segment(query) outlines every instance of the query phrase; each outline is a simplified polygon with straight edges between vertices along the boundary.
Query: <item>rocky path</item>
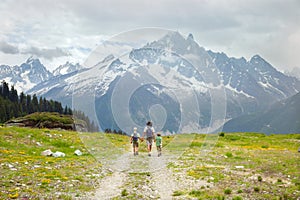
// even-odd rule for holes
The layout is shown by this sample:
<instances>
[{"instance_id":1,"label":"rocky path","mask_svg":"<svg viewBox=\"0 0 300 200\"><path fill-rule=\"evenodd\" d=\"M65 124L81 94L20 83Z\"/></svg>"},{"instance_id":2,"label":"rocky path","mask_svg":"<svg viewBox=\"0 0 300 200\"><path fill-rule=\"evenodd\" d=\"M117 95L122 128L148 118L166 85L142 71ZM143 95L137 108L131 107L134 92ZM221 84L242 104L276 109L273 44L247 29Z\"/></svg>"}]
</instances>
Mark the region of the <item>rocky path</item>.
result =
<instances>
[{"instance_id":1,"label":"rocky path","mask_svg":"<svg viewBox=\"0 0 300 200\"><path fill-rule=\"evenodd\" d=\"M167 161L166 157L161 157L158 159L154 159L152 163L151 161L150 168L156 168L156 170L153 170L152 177L152 181L154 185L155 189L158 193L160 197L160 199L164 199L169 200L167 199L172 199L172 195L174 191L178 188L177 183L174 178L171 170L167 169ZM160 166L160 169L155 167Z\"/></svg>"},{"instance_id":2,"label":"rocky path","mask_svg":"<svg viewBox=\"0 0 300 200\"><path fill-rule=\"evenodd\" d=\"M139 198L146 199L172 199L173 192L179 188L172 171L167 166L169 162L176 161L179 157L189 145L189 141L194 138L184 138L186 143L187 144L180 143L179 147L176 139L165 148L164 148L162 157L157 156L156 148L153 149L152 156L148 157L147 153L141 153L137 156L133 156L132 152L129 150L111 162L105 166L110 172L108 175L101 179L98 187L93 195L88 199L107 199L118 198L122 196L122 191L126 191L130 194L134 193L136 196L140 195ZM182 139L179 135L178 141L182 141ZM141 182L136 182L138 178Z\"/></svg>"},{"instance_id":3,"label":"rocky path","mask_svg":"<svg viewBox=\"0 0 300 200\"><path fill-rule=\"evenodd\" d=\"M91 198L91 199L100 200L100 199L107 200L111 199L116 196L120 194L121 194L121 187L126 179L126 177L125 173L118 172L114 172L112 175L108 176L107 176L100 181L100 184L94 195Z\"/></svg>"}]
</instances>

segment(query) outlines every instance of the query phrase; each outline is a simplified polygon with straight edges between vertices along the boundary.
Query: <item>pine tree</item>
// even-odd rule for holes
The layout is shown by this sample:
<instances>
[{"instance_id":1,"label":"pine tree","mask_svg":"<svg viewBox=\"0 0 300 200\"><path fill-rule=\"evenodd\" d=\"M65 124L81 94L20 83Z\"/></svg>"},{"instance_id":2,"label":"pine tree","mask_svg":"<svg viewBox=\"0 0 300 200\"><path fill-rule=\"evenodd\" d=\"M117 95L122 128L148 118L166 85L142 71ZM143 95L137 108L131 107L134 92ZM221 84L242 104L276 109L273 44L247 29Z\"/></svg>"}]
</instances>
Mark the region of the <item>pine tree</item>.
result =
<instances>
[{"instance_id":1,"label":"pine tree","mask_svg":"<svg viewBox=\"0 0 300 200\"><path fill-rule=\"evenodd\" d=\"M26 98L26 112L29 114L33 113L32 102L31 104L32 99L31 101L31 95L27 95Z\"/></svg>"},{"instance_id":2,"label":"pine tree","mask_svg":"<svg viewBox=\"0 0 300 200\"><path fill-rule=\"evenodd\" d=\"M2 95L4 98L8 98L9 96L9 88L8 83L7 83L4 81L2 81Z\"/></svg>"},{"instance_id":3,"label":"pine tree","mask_svg":"<svg viewBox=\"0 0 300 200\"><path fill-rule=\"evenodd\" d=\"M36 94L34 94L32 98L31 104L33 112L38 112L39 111L39 107L38 100Z\"/></svg>"},{"instance_id":4,"label":"pine tree","mask_svg":"<svg viewBox=\"0 0 300 200\"><path fill-rule=\"evenodd\" d=\"M44 112L44 103L43 105L44 102L42 97L40 97L39 100L39 110L40 112Z\"/></svg>"},{"instance_id":5,"label":"pine tree","mask_svg":"<svg viewBox=\"0 0 300 200\"><path fill-rule=\"evenodd\" d=\"M16 90L15 91L14 86L11 86L11 90L9 92L9 97L10 101L14 102L18 102L18 94Z\"/></svg>"},{"instance_id":6,"label":"pine tree","mask_svg":"<svg viewBox=\"0 0 300 200\"><path fill-rule=\"evenodd\" d=\"M24 93L22 91L19 98L20 108L21 115L25 115L27 109L26 108L26 97Z\"/></svg>"}]
</instances>

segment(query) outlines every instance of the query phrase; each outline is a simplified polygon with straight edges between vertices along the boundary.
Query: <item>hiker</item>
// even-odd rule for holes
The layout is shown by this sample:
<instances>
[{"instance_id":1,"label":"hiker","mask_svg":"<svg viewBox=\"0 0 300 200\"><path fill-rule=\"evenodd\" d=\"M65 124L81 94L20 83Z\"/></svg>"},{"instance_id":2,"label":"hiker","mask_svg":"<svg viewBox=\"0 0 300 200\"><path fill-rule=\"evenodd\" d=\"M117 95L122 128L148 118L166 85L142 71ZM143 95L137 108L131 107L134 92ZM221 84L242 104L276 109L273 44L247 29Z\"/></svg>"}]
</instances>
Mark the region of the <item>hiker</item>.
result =
<instances>
[{"instance_id":1,"label":"hiker","mask_svg":"<svg viewBox=\"0 0 300 200\"><path fill-rule=\"evenodd\" d=\"M137 129L135 126L133 130L134 130L134 131L131 136L131 140L130 141L133 145L133 149L134 155L138 155L138 151L139 143L140 135L141 134L137 133Z\"/></svg>"},{"instance_id":2,"label":"hiker","mask_svg":"<svg viewBox=\"0 0 300 200\"><path fill-rule=\"evenodd\" d=\"M157 149L158 155L158 157L160 157L162 153L162 138L160 133L157 133L157 135L155 139Z\"/></svg>"},{"instance_id":3,"label":"hiker","mask_svg":"<svg viewBox=\"0 0 300 200\"><path fill-rule=\"evenodd\" d=\"M144 129L143 135L146 139L148 154L148 156L151 156L152 145L155 134L154 135L155 131L154 128L152 126L152 122L150 121L148 121L146 125L147 125Z\"/></svg>"}]
</instances>

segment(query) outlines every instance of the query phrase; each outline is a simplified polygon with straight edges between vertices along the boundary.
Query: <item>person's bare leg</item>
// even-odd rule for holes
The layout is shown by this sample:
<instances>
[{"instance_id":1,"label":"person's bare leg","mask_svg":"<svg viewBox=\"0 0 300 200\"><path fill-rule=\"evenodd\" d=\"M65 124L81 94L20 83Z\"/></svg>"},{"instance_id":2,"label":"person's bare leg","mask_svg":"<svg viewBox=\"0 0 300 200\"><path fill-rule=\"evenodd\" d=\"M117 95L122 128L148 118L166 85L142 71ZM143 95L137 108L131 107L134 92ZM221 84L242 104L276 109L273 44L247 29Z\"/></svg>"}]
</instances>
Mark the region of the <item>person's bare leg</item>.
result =
<instances>
[{"instance_id":1,"label":"person's bare leg","mask_svg":"<svg viewBox=\"0 0 300 200\"><path fill-rule=\"evenodd\" d=\"M151 145L149 143L148 148L148 155L151 156Z\"/></svg>"}]
</instances>

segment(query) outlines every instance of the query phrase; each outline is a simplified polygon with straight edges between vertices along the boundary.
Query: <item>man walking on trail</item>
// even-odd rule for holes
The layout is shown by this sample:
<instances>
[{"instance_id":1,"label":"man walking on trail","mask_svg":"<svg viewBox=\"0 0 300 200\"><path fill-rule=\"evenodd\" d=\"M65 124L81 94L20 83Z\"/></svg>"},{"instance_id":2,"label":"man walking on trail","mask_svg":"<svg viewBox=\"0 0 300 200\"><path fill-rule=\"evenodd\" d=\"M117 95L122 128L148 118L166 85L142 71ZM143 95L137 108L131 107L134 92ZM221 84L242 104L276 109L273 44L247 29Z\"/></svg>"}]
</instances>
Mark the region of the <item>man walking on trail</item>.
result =
<instances>
[{"instance_id":1,"label":"man walking on trail","mask_svg":"<svg viewBox=\"0 0 300 200\"><path fill-rule=\"evenodd\" d=\"M148 154L148 156L151 156L151 153L153 140L155 137L155 133L154 135L155 131L154 128L152 126L152 122L150 121L148 121L146 125L147 125L144 129L143 135L146 139Z\"/></svg>"}]
</instances>

